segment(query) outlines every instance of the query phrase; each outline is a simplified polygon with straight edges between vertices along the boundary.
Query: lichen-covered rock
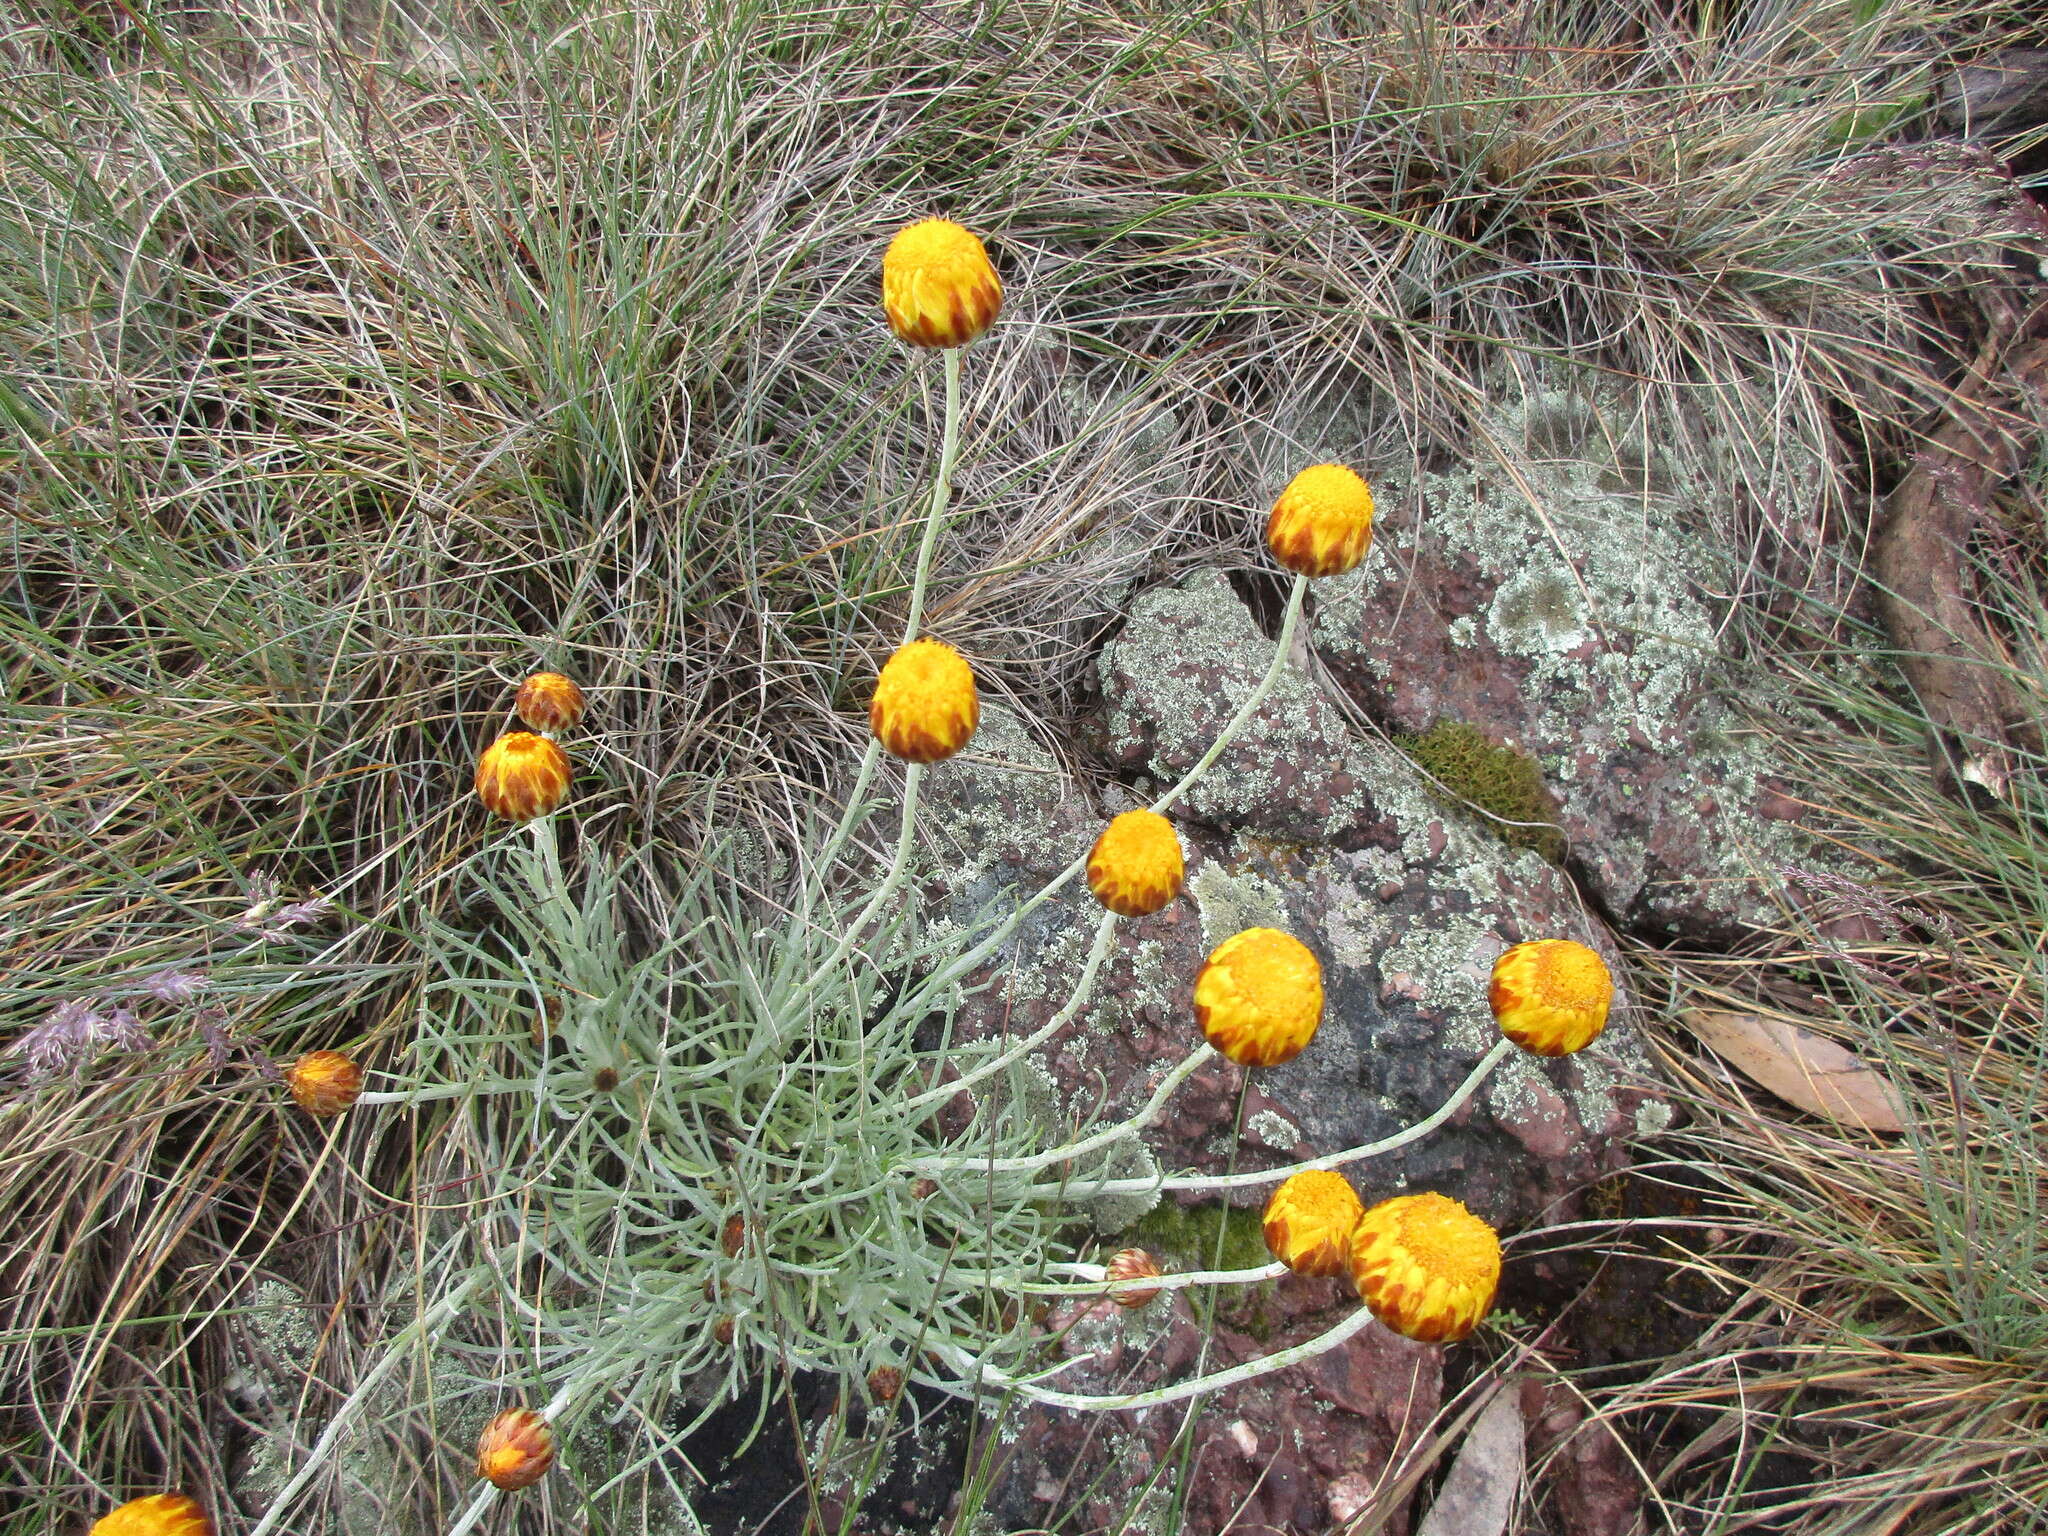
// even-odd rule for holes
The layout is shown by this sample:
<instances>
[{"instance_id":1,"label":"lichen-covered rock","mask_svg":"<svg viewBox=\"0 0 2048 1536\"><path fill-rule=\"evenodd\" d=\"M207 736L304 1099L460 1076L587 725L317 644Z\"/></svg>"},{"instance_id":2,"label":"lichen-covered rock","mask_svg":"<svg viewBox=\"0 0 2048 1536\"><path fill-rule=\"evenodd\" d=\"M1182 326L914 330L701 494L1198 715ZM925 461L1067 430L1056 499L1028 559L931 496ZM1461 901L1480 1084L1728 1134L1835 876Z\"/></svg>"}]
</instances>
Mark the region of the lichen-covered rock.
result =
<instances>
[{"instance_id":1,"label":"lichen-covered rock","mask_svg":"<svg viewBox=\"0 0 2048 1536\"><path fill-rule=\"evenodd\" d=\"M1527 460L1514 476L1473 464L1383 486L1380 543L1363 569L1321 585L1312 636L1318 654L1367 711L1395 731L1421 733L1457 721L1536 758L1555 803L1569 862L1607 912L1623 923L1703 941L1733 938L1776 917L1776 868L1811 864L1821 856L1774 773L1775 761L1729 703L1718 610L1706 594L1729 575L1700 531L1713 521L1660 447L1629 435L1583 398L1557 390L1502 413L1495 436L1522 444Z\"/></svg>"},{"instance_id":2,"label":"lichen-covered rock","mask_svg":"<svg viewBox=\"0 0 2048 1536\"><path fill-rule=\"evenodd\" d=\"M1328 1528L1330 1488L1344 1477L1375 1476L1407 1449L1435 1414L1442 1395L1441 1352L1374 1326L1304 1365L1223 1390L1204 1401L1195 1433L1195 1470L1178 1530L1282 1536ZM1186 1403L1102 1415L1025 1403L1015 1407L1004 1425L1006 1459L986 1511L996 1530L1058 1529L1115 1530L1150 1479L1157 1492L1144 1498L1134 1530L1159 1529L1176 1476L1174 1441L1184 1421ZM1054 1379L1061 1391L1102 1394L1141 1391L1188 1377L1199 1363L1212 1372L1301 1341L1338 1323L1358 1306L1337 1281L1289 1275L1252 1300L1237 1296L1220 1306L1204 1360L1201 1328L1185 1290L1135 1312L1102 1301L1062 1306L1046 1322L1069 1366ZM1399 1536L1407 1522L1398 1518L1385 1529ZM1245 1331L1255 1314L1259 1338Z\"/></svg>"}]
</instances>

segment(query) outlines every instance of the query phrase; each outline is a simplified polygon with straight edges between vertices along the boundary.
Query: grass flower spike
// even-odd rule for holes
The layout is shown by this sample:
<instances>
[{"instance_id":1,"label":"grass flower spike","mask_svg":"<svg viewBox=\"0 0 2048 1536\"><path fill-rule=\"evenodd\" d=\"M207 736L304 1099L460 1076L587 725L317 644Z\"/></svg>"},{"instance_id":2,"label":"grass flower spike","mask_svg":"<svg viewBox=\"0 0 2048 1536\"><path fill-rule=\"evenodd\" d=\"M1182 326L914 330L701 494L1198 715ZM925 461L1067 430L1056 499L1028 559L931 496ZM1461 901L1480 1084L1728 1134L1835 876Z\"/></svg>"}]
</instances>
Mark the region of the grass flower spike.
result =
<instances>
[{"instance_id":1,"label":"grass flower spike","mask_svg":"<svg viewBox=\"0 0 2048 1536\"><path fill-rule=\"evenodd\" d=\"M1109 1283L1159 1277L1163 1272L1157 1260L1147 1251L1139 1248L1127 1248L1114 1253L1104 1267L1104 1280ZM1158 1288L1133 1287L1111 1292L1111 1299L1119 1306L1134 1310L1144 1308L1161 1293Z\"/></svg>"},{"instance_id":2,"label":"grass flower spike","mask_svg":"<svg viewBox=\"0 0 2048 1536\"><path fill-rule=\"evenodd\" d=\"M1098 837L1089 856L1086 872L1089 888L1103 907L1123 917L1141 917L1160 911L1178 895L1184 876L1184 859L1177 836L1167 818L1147 809L1132 809L1113 818Z\"/></svg>"},{"instance_id":3,"label":"grass flower spike","mask_svg":"<svg viewBox=\"0 0 2048 1536\"><path fill-rule=\"evenodd\" d=\"M1380 1322L1397 1333L1423 1342L1452 1343L1469 1335L1491 1308L1500 1276L1500 1247L1493 1229L1455 1200L1434 1192L1391 1198L1376 1205L1362 1215L1351 1240L1351 1274L1361 1299Z\"/></svg>"},{"instance_id":4,"label":"grass flower spike","mask_svg":"<svg viewBox=\"0 0 2048 1536\"><path fill-rule=\"evenodd\" d=\"M1000 310L1004 291L980 240L963 226L934 218L905 227L892 240L883 259L883 307L895 335L910 345L932 348L956 348L970 342L991 324Z\"/></svg>"},{"instance_id":5,"label":"grass flower spike","mask_svg":"<svg viewBox=\"0 0 2048 1536\"><path fill-rule=\"evenodd\" d=\"M554 1432L545 1417L524 1407L505 1410L490 1421L478 1439L477 1473L502 1490L523 1489L540 1480L552 1466L555 1455Z\"/></svg>"},{"instance_id":6,"label":"grass flower spike","mask_svg":"<svg viewBox=\"0 0 2048 1536\"><path fill-rule=\"evenodd\" d=\"M957 651L942 642L920 638L897 648L880 672L870 711L872 733L892 755L910 762L931 763L951 756L964 746L979 724L978 697L971 667Z\"/></svg>"},{"instance_id":7,"label":"grass flower spike","mask_svg":"<svg viewBox=\"0 0 2048 1536\"><path fill-rule=\"evenodd\" d=\"M1269 1252L1297 1273L1313 1276L1331 1276L1344 1273L1350 1266L1352 1236L1365 1211L1347 1178L1333 1170L1307 1170L1289 1177L1270 1197L1263 1216L1263 1232Z\"/></svg>"},{"instance_id":8,"label":"grass flower spike","mask_svg":"<svg viewBox=\"0 0 2048 1536\"><path fill-rule=\"evenodd\" d=\"M573 728L580 720L586 708L586 699L581 689L567 677L554 672L539 672L531 675L524 680L515 697L514 708L518 718L532 730L538 732L559 732Z\"/></svg>"},{"instance_id":9,"label":"grass flower spike","mask_svg":"<svg viewBox=\"0 0 2048 1536\"><path fill-rule=\"evenodd\" d=\"M1290 935L1271 928L1252 928L1228 938L1209 955L1193 986L1195 1013L1209 1044L1233 1061L1246 1066L1273 1066L1291 1059L1307 1046L1319 1026L1324 1000L1320 963L1308 948Z\"/></svg>"},{"instance_id":10,"label":"grass flower spike","mask_svg":"<svg viewBox=\"0 0 2048 1536\"><path fill-rule=\"evenodd\" d=\"M363 1090L364 1076L361 1068L349 1057L339 1052L323 1050L302 1055L286 1073L286 1083L292 1097L302 1110L317 1117L337 1116L351 1106Z\"/></svg>"},{"instance_id":11,"label":"grass flower spike","mask_svg":"<svg viewBox=\"0 0 2048 1536\"><path fill-rule=\"evenodd\" d=\"M555 810L567 796L571 778L571 765L566 755L551 739L522 730L501 735L480 757L475 777L475 790L489 811L508 820L524 822Z\"/></svg>"},{"instance_id":12,"label":"grass flower spike","mask_svg":"<svg viewBox=\"0 0 2048 1536\"><path fill-rule=\"evenodd\" d=\"M1504 1035L1524 1050L1540 1056L1559 1056L1582 1050L1603 1032L1614 991L1611 976L1598 954L1586 946L1570 940L1546 939L1517 944L1503 953L1493 965L1488 994L1489 1005Z\"/></svg>"},{"instance_id":13,"label":"grass flower spike","mask_svg":"<svg viewBox=\"0 0 2048 1536\"><path fill-rule=\"evenodd\" d=\"M1278 563L1311 578L1335 575L1351 570L1363 559L1370 542L1374 505L1370 488L1355 472L1340 464L1321 464L1304 469L1291 480L1273 506L1267 524L1266 541Z\"/></svg>"},{"instance_id":14,"label":"grass flower spike","mask_svg":"<svg viewBox=\"0 0 2048 1536\"><path fill-rule=\"evenodd\" d=\"M197 1502L180 1493L163 1493L133 1500L121 1505L97 1521L88 1536L213 1536L214 1527Z\"/></svg>"}]
</instances>

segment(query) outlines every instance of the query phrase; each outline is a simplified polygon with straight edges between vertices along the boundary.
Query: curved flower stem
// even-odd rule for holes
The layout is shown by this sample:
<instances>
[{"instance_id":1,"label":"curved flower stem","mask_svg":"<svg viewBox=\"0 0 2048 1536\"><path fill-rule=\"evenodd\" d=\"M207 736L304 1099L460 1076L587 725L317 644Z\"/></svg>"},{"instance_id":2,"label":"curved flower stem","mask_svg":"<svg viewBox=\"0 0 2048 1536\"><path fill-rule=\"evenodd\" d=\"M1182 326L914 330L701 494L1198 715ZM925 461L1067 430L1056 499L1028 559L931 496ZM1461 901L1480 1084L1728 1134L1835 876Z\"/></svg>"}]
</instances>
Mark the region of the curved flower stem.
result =
<instances>
[{"instance_id":1,"label":"curved flower stem","mask_svg":"<svg viewBox=\"0 0 2048 1536\"><path fill-rule=\"evenodd\" d=\"M365 1373L331 1417L301 1467L276 1495L250 1536L266 1536L286 1515L299 1491L324 1467L359 1413L387 1376L404 1357L404 1347L416 1336L435 1334L463 1304L480 1279L474 1273L390 1339L381 1358Z\"/></svg>"},{"instance_id":2,"label":"curved flower stem","mask_svg":"<svg viewBox=\"0 0 2048 1536\"><path fill-rule=\"evenodd\" d=\"M1085 1003L1092 992L1094 980L1107 953L1117 920L1116 914L1106 911L1099 922L1092 948L1069 1000L1044 1026L1014 1043L999 1055L982 1063L970 1071L917 1094L895 1106L898 1113L910 1113L930 1103L946 1099L1012 1064L1048 1040L1069 1022Z\"/></svg>"},{"instance_id":3,"label":"curved flower stem","mask_svg":"<svg viewBox=\"0 0 2048 1536\"><path fill-rule=\"evenodd\" d=\"M1100 1411L1134 1410L1158 1406L1217 1391L1310 1360L1347 1342L1375 1321L1370 1311L1361 1307L1342 1323L1305 1342L1239 1365L1151 1391L1122 1395L1073 1394L1048 1390L984 1364L979 1366L980 1378L990 1386L1054 1406ZM955 1359L955 1365L972 1364Z\"/></svg>"},{"instance_id":4,"label":"curved flower stem","mask_svg":"<svg viewBox=\"0 0 2048 1536\"><path fill-rule=\"evenodd\" d=\"M923 608L926 585L938 529L950 500L951 480L958 458L961 410L961 362L964 349L957 347L944 349L945 402L939 466L914 571L909 610L903 638L905 644L917 637Z\"/></svg>"},{"instance_id":5,"label":"curved flower stem","mask_svg":"<svg viewBox=\"0 0 2048 1536\"><path fill-rule=\"evenodd\" d=\"M1276 1260L1266 1265L1250 1269L1194 1271L1137 1277L1122 1281L1109 1282L1105 1265L1079 1262L1056 1262L1045 1265L1046 1272L1075 1275L1072 1283L1046 1283L997 1274L955 1269L954 1275L964 1281L1010 1293L1047 1296L1112 1297L1130 1291L1174 1290L1196 1286L1249 1285L1277 1279L1288 1273L1286 1265Z\"/></svg>"},{"instance_id":6,"label":"curved flower stem","mask_svg":"<svg viewBox=\"0 0 2048 1536\"><path fill-rule=\"evenodd\" d=\"M1503 1038L1482 1058L1442 1106L1417 1124L1381 1140L1275 1169L1222 1176L1187 1175L1162 1178L1128 1178L1094 1182L1070 1181L1033 1192L1045 1197L1059 1194L1070 1198L1091 1199L1109 1195L1142 1194L1157 1191L1212 1191L1276 1183L1304 1171L1336 1168L1391 1152L1423 1138L1456 1113L1515 1046Z\"/></svg>"},{"instance_id":7,"label":"curved flower stem","mask_svg":"<svg viewBox=\"0 0 2048 1536\"><path fill-rule=\"evenodd\" d=\"M890 867L863 910L844 930L829 957L819 965L803 983L800 993L808 994L830 972L841 963L875 916L900 887L908 865L909 854L914 838L917 801L925 764L910 763L906 772L900 832Z\"/></svg>"},{"instance_id":8,"label":"curved flower stem","mask_svg":"<svg viewBox=\"0 0 2048 1536\"><path fill-rule=\"evenodd\" d=\"M900 1165L901 1171L924 1174L967 1171L986 1174L1037 1170L1076 1157L1137 1134L1153 1122L1174 1090L1208 1060L1217 1059L1219 1054L1205 1042L1172 1068L1137 1114L1097 1133L1038 1154L1004 1158L971 1157L933 1157L909 1159ZM1153 1188L1157 1181L1138 1180L1143 1189ZM1046 1194L1057 1196L1065 1186L1048 1188Z\"/></svg>"},{"instance_id":9,"label":"curved flower stem","mask_svg":"<svg viewBox=\"0 0 2048 1536\"><path fill-rule=\"evenodd\" d=\"M1297 573L1290 591L1288 602L1276 641L1273 659L1266 673L1201 758L1168 790L1153 803L1151 810L1162 813L1208 770L1235 739L1254 713L1266 700L1286 665L1303 608L1309 578Z\"/></svg>"}]
</instances>

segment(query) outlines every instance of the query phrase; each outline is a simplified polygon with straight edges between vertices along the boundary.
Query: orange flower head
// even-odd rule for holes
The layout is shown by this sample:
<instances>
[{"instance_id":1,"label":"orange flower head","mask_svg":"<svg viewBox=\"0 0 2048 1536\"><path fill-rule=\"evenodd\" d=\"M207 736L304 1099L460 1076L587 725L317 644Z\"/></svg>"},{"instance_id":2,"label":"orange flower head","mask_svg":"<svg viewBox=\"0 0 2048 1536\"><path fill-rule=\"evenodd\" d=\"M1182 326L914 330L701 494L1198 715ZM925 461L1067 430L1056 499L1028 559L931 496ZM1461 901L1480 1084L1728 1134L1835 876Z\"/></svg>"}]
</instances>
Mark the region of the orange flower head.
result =
<instances>
[{"instance_id":1,"label":"orange flower head","mask_svg":"<svg viewBox=\"0 0 2048 1536\"><path fill-rule=\"evenodd\" d=\"M882 667L870 709L871 730L888 752L909 762L930 763L952 756L966 744L978 725L978 698L971 666L954 648L936 640L918 639L900 646Z\"/></svg>"},{"instance_id":2,"label":"orange flower head","mask_svg":"<svg viewBox=\"0 0 2048 1536\"><path fill-rule=\"evenodd\" d=\"M902 341L918 347L951 348L965 345L984 331L997 317L1003 298L1002 286L979 239L964 227L946 220L930 219L903 228L892 240L883 259L882 301L891 328Z\"/></svg>"},{"instance_id":3,"label":"orange flower head","mask_svg":"<svg viewBox=\"0 0 2048 1536\"><path fill-rule=\"evenodd\" d=\"M551 1468L555 1455L554 1432L545 1417L524 1407L505 1410L492 1419L478 1439L477 1473L502 1490L518 1490L534 1484Z\"/></svg>"},{"instance_id":4,"label":"orange flower head","mask_svg":"<svg viewBox=\"0 0 2048 1536\"><path fill-rule=\"evenodd\" d=\"M1128 1248L1114 1253L1105 1266L1105 1281L1110 1283L1160 1277L1163 1272L1157 1260L1144 1249ZM1117 1305L1133 1310L1145 1307L1161 1293L1159 1288L1133 1287L1111 1293L1111 1298Z\"/></svg>"},{"instance_id":5,"label":"orange flower head","mask_svg":"<svg viewBox=\"0 0 2048 1536\"><path fill-rule=\"evenodd\" d=\"M1388 1198L1363 1213L1352 1235L1350 1262L1352 1278L1362 1300L1382 1324L1404 1336L1424 1342L1451 1343L1470 1335L1492 1306L1500 1276L1500 1248L1494 1229L1455 1200L1434 1192Z\"/></svg>"},{"instance_id":6,"label":"orange flower head","mask_svg":"<svg viewBox=\"0 0 2048 1536\"><path fill-rule=\"evenodd\" d=\"M1350 1265L1352 1235L1363 1213L1363 1206L1345 1176L1333 1170L1307 1170L1288 1177L1270 1197L1263 1216L1264 1237L1271 1254L1299 1274L1328 1277L1344 1273Z\"/></svg>"},{"instance_id":7,"label":"orange flower head","mask_svg":"<svg viewBox=\"0 0 2048 1536\"><path fill-rule=\"evenodd\" d=\"M1576 1053L1603 1032L1614 993L1611 975L1596 951L1571 940L1545 939L1517 944L1504 952L1493 965L1488 993L1489 1005L1504 1035L1524 1050L1543 1057Z\"/></svg>"},{"instance_id":8,"label":"orange flower head","mask_svg":"<svg viewBox=\"0 0 2048 1536\"><path fill-rule=\"evenodd\" d=\"M128 1501L99 1519L91 1528L89 1536L213 1536L214 1526L196 1501L180 1493L162 1493Z\"/></svg>"},{"instance_id":9,"label":"orange flower head","mask_svg":"<svg viewBox=\"0 0 2048 1536\"><path fill-rule=\"evenodd\" d=\"M573 728L585 712L586 700L582 690L566 676L551 672L539 672L531 675L524 680L515 697L514 708L519 719L535 732L558 732Z\"/></svg>"},{"instance_id":10,"label":"orange flower head","mask_svg":"<svg viewBox=\"0 0 2048 1536\"><path fill-rule=\"evenodd\" d=\"M363 1090L364 1076L361 1066L344 1054L329 1050L319 1050L302 1055L285 1073L286 1084L291 1095L301 1109L317 1118L340 1114L351 1106Z\"/></svg>"},{"instance_id":11,"label":"orange flower head","mask_svg":"<svg viewBox=\"0 0 2048 1536\"><path fill-rule=\"evenodd\" d=\"M502 735L483 752L475 773L475 791L492 814L522 823L555 810L567 796L571 778L571 763L560 747L544 736L516 730Z\"/></svg>"},{"instance_id":12,"label":"orange flower head","mask_svg":"<svg viewBox=\"0 0 2048 1536\"><path fill-rule=\"evenodd\" d=\"M1132 809L1113 818L1098 837L1089 856L1086 873L1090 890L1105 908L1124 917L1139 917L1156 913L1169 904L1179 892L1185 874L1182 849L1170 821L1149 809Z\"/></svg>"},{"instance_id":13,"label":"orange flower head","mask_svg":"<svg viewBox=\"0 0 2048 1536\"><path fill-rule=\"evenodd\" d=\"M1321 464L1304 469L1289 482L1270 511L1266 534L1269 548L1280 565L1310 577L1324 577L1350 571L1363 559L1370 542L1374 505L1371 491L1364 480L1343 464Z\"/></svg>"},{"instance_id":14,"label":"orange flower head","mask_svg":"<svg viewBox=\"0 0 2048 1536\"><path fill-rule=\"evenodd\" d=\"M1194 1010L1209 1044L1231 1060L1245 1066L1271 1066L1290 1060L1307 1046L1319 1026L1324 1000L1320 965L1313 953L1293 936L1271 928L1251 928L1224 941L1208 957L1194 983Z\"/></svg>"}]
</instances>

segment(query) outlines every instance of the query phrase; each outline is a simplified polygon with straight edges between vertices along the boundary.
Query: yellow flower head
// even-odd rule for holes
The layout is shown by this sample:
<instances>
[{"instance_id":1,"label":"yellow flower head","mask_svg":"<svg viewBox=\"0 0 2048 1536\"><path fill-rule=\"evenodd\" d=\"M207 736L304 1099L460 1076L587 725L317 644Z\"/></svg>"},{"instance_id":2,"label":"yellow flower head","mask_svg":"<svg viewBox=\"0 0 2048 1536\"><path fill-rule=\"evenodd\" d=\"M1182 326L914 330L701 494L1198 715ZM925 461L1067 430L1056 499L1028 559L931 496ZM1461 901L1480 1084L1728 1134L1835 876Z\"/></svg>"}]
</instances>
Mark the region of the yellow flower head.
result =
<instances>
[{"instance_id":1,"label":"yellow flower head","mask_svg":"<svg viewBox=\"0 0 2048 1536\"><path fill-rule=\"evenodd\" d=\"M573 728L585 712L586 700L581 689L567 677L553 672L534 673L525 679L515 697L514 708L519 719L534 731L556 732Z\"/></svg>"},{"instance_id":2,"label":"yellow flower head","mask_svg":"<svg viewBox=\"0 0 2048 1536\"><path fill-rule=\"evenodd\" d=\"M1087 880L1093 895L1110 911L1125 917L1146 916L1160 911L1178 895L1184 876L1184 859L1177 836L1167 818L1147 809L1132 809L1112 818L1094 844L1087 863Z\"/></svg>"},{"instance_id":3,"label":"yellow flower head","mask_svg":"<svg viewBox=\"0 0 2048 1536\"><path fill-rule=\"evenodd\" d=\"M554 1436L547 1419L524 1407L505 1410L491 1420L478 1439L477 1473L502 1490L516 1490L530 1486L544 1476L553 1463L555 1452Z\"/></svg>"},{"instance_id":4,"label":"yellow flower head","mask_svg":"<svg viewBox=\"0 0 2048 1536\"><path fill-rule=\"evenodd\" d=\"M126 1502L95 1522L88 1536L213 1536L214 1527L197 1502L181 1493L162 1493Z\"/></svg>"},{"instance_id":5,"label":"yellow flower head","mask_svg":"<svg viewBox=\"0 0 2048 1536\"><path fill-rule=\"evenodd\" d=\"M1161 1266L1148 1251L1137 1248L1127 1248L1114 1253L1105 1266L1105 1282L1112 1283L1159 1277L1162 1273ZM1111 1298L1117 1305L1130 1309L1143 1308L1161 1293L1158 1287L1135 1287L1111 1292Z\"/></svg>"},{"instance_id":6,"label":"yellow flower head","mask_svg":"<svg viewBox=\"0 0 2048 1536\"><path fill-rule=\"evenodd\" d=\"M491 813L513 821L526 821L555 810L567 796L571 778L571 765L565 753L548 738L522 730L503 734L482 753L475 774L475 791Z\"/></svg>"},{"instance_id":7,"label":"yellow flower head","mask_svg":"<svg viewBox=\"0 0 2048 1536\"><path fill-rule=\"evenodd\" d=\"M954 648L936 640L920 639L906 643L893 653L879 675L870 710L871 730L891 754L913 763L937 762L961 750L978 725L978 698L971 666Z\"/></svg>"},{"instance_id":8,"label":"yellow flower head","mask_svg":"<svg viewBox=\"0 0 2048 1536\"><path fill-rule=\"evenodd\" d=\"M1396 1197L1381 1202L1362 1214L1351 1240L1350 1269L1360 1297L1378 1320L1397 1333L1423 1342L1452 1343L1469 1335L1491 1308L1500 1276L1500 1243L1491 1227L1455 1200L1434 1192Z\"/></svg>"},{"instance_id":9,"label":"yellow flower head","mask_svg":"<svg viewBox=\"0 0 2048 1536\"><path fill-rule=\"evenodd\" d=\"M1544 1056L1558 1056L1582 1050L1603 1032L1614 991L1611 976L1598 954L1586 946L1570 940L1544 939L1517 944L1504 952L1493 965L1488 994L1489 1004L1504 1035L1527 1052Z\"/></svg>"},{"instance_id":10,"label":"yellow flower head","mask_svg":"<svg viewBox=\"0 0 2048 1536\"><path fill-rule=\"evenodd\" d=\"M1319 1025L1324 1001L1320 965L1313 953L1293 936L1271 928L1251 928L1224 941L1209 955L1194 984L1194 1002L1197 1019L1210 1045L1236 1063L1247 1066L1271 1066L1290 1060L1308 1045Z\"/></svg>"},{"instance_id":11,"label":"yellow flower head","mask_svg":"<svg viewBox=\"0 0 2048 1536\"><path fill-rule=\"evenodd\" d=\"M1343 1274L1350 1265L1352 1233L1363 1214L1363 1206L1345 1176L1333 1170L1307 1170L1287 1178L1272 1195L1264 1211L1263 1228L1266 1244L1274 1256L1295 1272L1316 1277Z\"/></svg>"},{"instance_id":12,"label":"yellow flower head","mask_svg":"<svg viewBox=\"0 0 2048 1536\"><path fill-rule=\"evenodd\" d=\"M1266 534L1268 546L1279 564L1309 577L1326 577L1350 570L1362 560L1370 543L1374 504L1367 482L1346 466L1322 463L1303 470L1291 480L1271 509Z\"/></svg>"},{"instance_id":13,"label":"yellow flower head","mask_svg":"<svg viewBox=\"0 0 2048 1536\"><path fill-rule=\"evenodd\" d=\"M998 315L1004 291L980 240L964 227L946 220L930 219L906 227L893 238L883 258L883 306L892 329L901 340L914 346L948 348L963 346L983 332Z\"/></svg>"},{"instance_id":14,"label":"yellow flower head","mask_svg":"<svg viewBox=\"0 0 2048 1536\"><path fill-rule=\"evenodd\" d=\"M360 1066L344 1054L327 1049L303 1054L285 1074L288 1091L302 1110L319 1118L340 1114L353 1104L363 1089L364 1075Z\"/></svg>"}]
</instances>

